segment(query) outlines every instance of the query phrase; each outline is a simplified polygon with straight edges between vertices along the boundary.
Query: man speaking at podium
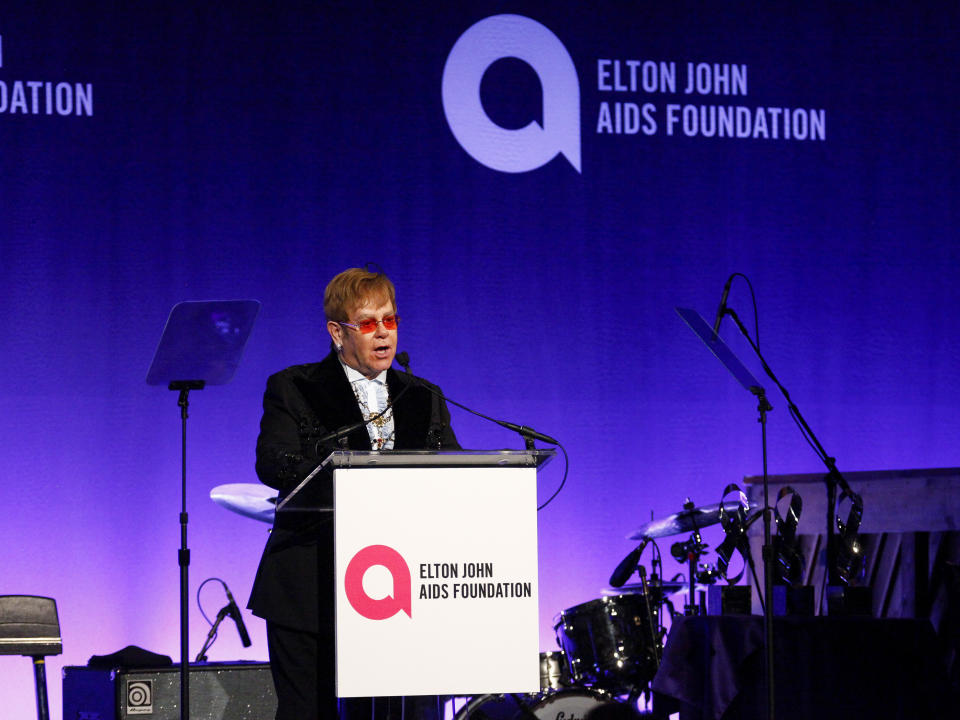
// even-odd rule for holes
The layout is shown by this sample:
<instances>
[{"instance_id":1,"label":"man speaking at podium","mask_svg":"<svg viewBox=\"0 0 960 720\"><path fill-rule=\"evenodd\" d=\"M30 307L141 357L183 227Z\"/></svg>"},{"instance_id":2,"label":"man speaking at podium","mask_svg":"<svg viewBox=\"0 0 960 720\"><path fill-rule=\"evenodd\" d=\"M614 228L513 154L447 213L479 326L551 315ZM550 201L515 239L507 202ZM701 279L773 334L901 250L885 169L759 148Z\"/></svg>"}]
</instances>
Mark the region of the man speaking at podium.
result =
<instances>
[{"instance_id":1,"label":"man speaking at podium","mask_svg":"<svg viewBox=\"0 0 960 720\"><path fill-rule=\"evenodd\" d=\"M343 430L347 449L361 450L459 449L445 402L422 382L390 368L396 355L399 322L394 285L385 274L354 267L334 276L324 292L325 325L333 343L330 354L321 362L293 366L268 377L256 453L256 470L261 482L280 491L280 500L311 472L332 449L343 447L336 431ZM270 663L278 700L277 720L328 720L336 718L334 608L334 538L332 513L279 513L276 518L256 575L248 608L266 620ZM401 701L396 698L344 700L342 717L369 719L383 720L401 717ZM410 699L404 717L432 717L425 705L435 706L436 698Z\"/></svg>"}]
</instances>

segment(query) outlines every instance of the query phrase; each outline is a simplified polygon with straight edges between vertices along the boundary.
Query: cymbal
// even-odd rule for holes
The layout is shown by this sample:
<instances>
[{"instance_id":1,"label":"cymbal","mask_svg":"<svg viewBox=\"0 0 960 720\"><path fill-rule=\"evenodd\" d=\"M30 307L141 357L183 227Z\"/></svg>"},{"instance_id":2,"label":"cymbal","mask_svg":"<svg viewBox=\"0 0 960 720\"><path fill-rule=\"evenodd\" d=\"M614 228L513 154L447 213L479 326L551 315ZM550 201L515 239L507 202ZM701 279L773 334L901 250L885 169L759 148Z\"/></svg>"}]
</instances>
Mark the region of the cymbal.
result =
<instances>
[{"instance_id":1,"label":"cymbal","mask_svg":"<svg viewBox=\"0 0 960 720\"><path fill-rule=\"evenodd\" d=\"M211 499L220 506L244 516L268 523L273 523L276 508L277 490L260 483L234 483L221 485L213 488L210 492Z\"/></svg>"},{"instance_id":2,"label":"cymbal","mask_svg":"<svg viewBox=\"0 0 960 720\"><path fill-rule=\"evenodd\" d=\"M656 538L670 536L694 531L718 523L720 519L720 507L716 504L688 510L684 510L664 518L647 522L627 537L631 540L640 540L644 538ZM723 504L725 512L732 514L741 506L740 502L732 501Z\"/></svg>"}]
</instances>

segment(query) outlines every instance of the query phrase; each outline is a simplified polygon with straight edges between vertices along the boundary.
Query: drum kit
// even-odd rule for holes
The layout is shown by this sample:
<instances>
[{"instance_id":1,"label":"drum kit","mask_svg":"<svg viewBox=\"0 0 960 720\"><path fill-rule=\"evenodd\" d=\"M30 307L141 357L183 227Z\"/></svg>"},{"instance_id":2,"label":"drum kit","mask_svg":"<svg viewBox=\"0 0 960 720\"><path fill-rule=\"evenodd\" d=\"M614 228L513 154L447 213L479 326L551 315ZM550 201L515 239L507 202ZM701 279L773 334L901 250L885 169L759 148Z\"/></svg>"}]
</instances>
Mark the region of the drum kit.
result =
<instances>
[{"instance_id":1,"label":"drum kit","mask_svg":"<svg viewBox=\"0 0 960 720\"><path fill-rule=\"evenodd\" d=\"M697 587L717 581L717 569L697 564L708 546L701 541L700 530L732 516L746 508L744 500L697 508L688 500L681 512L645 524L628 537L641 543L614 572L611 578L612 592L562 611L556 616L554 627L559 650L540 654L540 692L526 695L510 694L484 695L473 697L456 713L455 720L500 720L545 719L584 720L588 718L642 716L636 709L641 695L649 695L649 686L660 664L666 633L662 620L664 607L673 616L675 611L670 598L686 589L686 583L662 581L654 571L647 579L646 569L639 563L640 555L648 543L656 539L686 533L692 534L688 541L675 544L673 556L690 564L688 600L684 605L684 614L697 614L699 610L693 600ZM624 585L636 571L641 582L631 585ZM655 570L660 561L658 552L652 564ZM618 706L623 714L612 712Z\"/></svg>"},{"instance_id":2,"label":"drum kit","mask_svg":"<svg viewBox=\"0 0 960 720\"><path fill-rule=\"evenodd\" d=\"M684 614L700 613L693 599L697 586L717 581L717 570L697 563L708 546L701 541L700 530L746 509L745 498L737 502L722 502L718 505L696 507L688 499L682 511L661 519L648 522L627 537L640 542L614 572L610 580L612 589L599 598L565 609L555 617L554 629L559 650L540 653L540 692L524 694L487 694L470 697L457 711L454 720L503 720L542 719L585 720L589 717L628 717L642 695L649 695L649 685L658 669L667 633L662 621L665 607L671 617L676 613L671 598L687 589ZM232 485L216 487L210 495L218 505L263 522L272 519L272 499L265 496L271 490L258 488L250 495L250 486ZM690 532L688 541L674 544L671 552L678 561L689 561L688 583L662 580L655 571L661 563L658 551L654 556L650 578L638 560L647 544L657 539ZM629 585L625 583L636 572L641 582ZM604 713L620 709L624 714Z\"/></svg>"}]
</instances>

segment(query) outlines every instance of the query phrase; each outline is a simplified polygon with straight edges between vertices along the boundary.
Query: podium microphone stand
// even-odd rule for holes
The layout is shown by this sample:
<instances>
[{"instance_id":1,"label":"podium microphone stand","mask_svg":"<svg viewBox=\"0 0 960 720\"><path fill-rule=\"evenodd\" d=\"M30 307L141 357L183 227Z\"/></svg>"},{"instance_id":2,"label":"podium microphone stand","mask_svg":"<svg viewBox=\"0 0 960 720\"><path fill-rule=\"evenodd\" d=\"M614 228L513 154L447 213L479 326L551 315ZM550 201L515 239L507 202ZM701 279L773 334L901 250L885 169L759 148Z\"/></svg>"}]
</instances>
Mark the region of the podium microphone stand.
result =
<instances>
[{"instance_id":1,"label":"podium microphone stand","mask_svg":"<svg viewBox=\"0 0 960 720\"><path fill-rule=\"evenodd\" d=\"M686 323L733 376L749 393L757 398L762 437L763 491L764 496L763 523L764 540L763 545L764 584L763 599L765 650L765 669L767 708L767 720L775 720L775 692L773 638L773 557L771 535L771 519L772 511L769 501L769 489L767 459L766 415L772 408L767 399L765 391L753 374L747 369L729 347L695 310L677 307L676 311Z\"/></svg>"},{"instance_id":2,"label":"podium microphone stand","mask_svg":"<svg viewBox=\"0 0 960 720\"><path fill-rule=\"evenodd\" d=\"M187 425L190 390L201 390L208 385L226 384L232 379L260 306L257 300L229 300L225 301L189 301L179 303L173 307L168 317L146 379L149 385L166 385L169 390L178 392L181 423L181 510L179 516L181 544L178 553L180 577L180 719L189 719L188 577L190 554L187 542L188 525L186 467Z\"/></svg>"}]
</instances>

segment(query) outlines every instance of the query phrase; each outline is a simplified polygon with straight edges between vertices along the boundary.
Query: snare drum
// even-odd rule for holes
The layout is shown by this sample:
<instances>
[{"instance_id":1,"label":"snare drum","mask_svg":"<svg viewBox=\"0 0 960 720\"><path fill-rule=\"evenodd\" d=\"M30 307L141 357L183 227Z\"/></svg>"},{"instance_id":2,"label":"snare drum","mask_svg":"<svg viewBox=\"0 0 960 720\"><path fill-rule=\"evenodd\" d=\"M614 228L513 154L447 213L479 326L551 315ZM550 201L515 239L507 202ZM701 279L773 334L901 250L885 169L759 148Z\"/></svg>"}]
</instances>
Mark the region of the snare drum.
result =
<instances>
[{"instance_id":1,"label":"snare drum","mask_svg":"<svg viewBox=\"0 0 960 720\"><path fill-rule=\"evenodd\" d=\"M522 720L532 717L542 720L562 718L566 720L584 720L589 712L595 709L616 702L611 698L601 693L585 689L564 689L544 695L519 695L515 694L478 696L471 699L456 715L454 720Z\"/></svg>"},{"instance_id":2,"label":"snare drum","mask_svg":"<svg viewBox=\"0 0 960 720\"><path fill-rule=\"evenodd\" d=\"M614 596L607 596L578 605L562 612L554 628L558 643L565 652L573 680L616 691L628 691L649 682L655 673L657 661L656 648L650 625L645 597L640 593Z\"/></svg>"}]
</instances>

